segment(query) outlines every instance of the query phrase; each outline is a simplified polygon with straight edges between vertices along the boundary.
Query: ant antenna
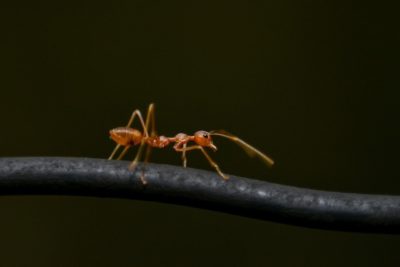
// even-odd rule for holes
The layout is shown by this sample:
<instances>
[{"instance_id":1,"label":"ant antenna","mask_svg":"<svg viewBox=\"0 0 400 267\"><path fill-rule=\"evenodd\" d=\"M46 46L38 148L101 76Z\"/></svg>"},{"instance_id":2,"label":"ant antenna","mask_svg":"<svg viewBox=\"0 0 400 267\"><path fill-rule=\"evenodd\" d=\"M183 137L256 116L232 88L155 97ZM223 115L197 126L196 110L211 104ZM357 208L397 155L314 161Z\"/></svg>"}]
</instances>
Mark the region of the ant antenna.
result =
<instances>
[{"instance_id":1,"label":"ant antenna","mask_svg":"<svg viewBox=\"0 0 400 267\"><path fill-rule=\"evenodd\" d=\"M221 136L230 140L237 144L251 157L258 156L266 165L270 167L274 164L274 160L273 160L265 154L260 151L254 147L244 141L238 137L224 130L215 130L210 132L211 135L220 136Z\"/></svg>"}]
</instances>

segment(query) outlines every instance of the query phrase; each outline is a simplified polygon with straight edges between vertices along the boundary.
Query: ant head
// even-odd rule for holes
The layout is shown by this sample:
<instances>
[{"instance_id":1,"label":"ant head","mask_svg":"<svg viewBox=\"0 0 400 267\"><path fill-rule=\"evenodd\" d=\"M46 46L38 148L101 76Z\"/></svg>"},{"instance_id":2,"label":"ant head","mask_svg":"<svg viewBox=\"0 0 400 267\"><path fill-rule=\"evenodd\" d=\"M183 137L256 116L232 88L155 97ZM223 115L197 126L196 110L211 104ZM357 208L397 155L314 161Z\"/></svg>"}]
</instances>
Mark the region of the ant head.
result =
<instances>
[{"instance_id":1,"label":"ant head","mask_svg":"<svg viewBox=\"0 0 400 267\"><path fill-rule=\"evenodd\" d=\"M202 131L197 131L194 135L194 142L203 147L209 147L215 151L217 150L217 147L213 144L211 136L209 132L204 131L200 130Z\"/></svg>"}]
</instances>

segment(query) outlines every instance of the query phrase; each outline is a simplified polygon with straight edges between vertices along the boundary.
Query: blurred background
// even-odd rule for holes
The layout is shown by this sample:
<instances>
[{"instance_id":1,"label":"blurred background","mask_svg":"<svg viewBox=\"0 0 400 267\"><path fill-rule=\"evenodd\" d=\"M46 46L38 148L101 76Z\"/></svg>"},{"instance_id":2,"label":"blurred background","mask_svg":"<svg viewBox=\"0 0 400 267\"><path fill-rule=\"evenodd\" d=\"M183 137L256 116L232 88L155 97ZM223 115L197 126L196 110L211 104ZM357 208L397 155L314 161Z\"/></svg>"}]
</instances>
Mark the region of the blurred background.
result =
<instances>
[{"instance_id":1,"label":"blurred background","mask_svg":"<svg viewBox=\"0 0 400 267\"><path fill-rule=\"evenodd\" d=\"M146 110L149 103L155 102L158 133L168 135L199 130L224 129L236 134L274 158L277 166L269 170L259 161L247 157L240 148L225 140L215 139L219 151L212 155L226 173L278 183L323 190L381 194L400 194L399 145L400 128L398 122L400 113L398 73L399 25L395 7L383 1L185 1L24 1L3 3L0 12L1 37L0 52L0 86L1 156L61 156L107 158L114 145L108 138L108 129L125 124L134 109ZM295 227L191 208L158 203L124 200L50 196L0 197L0 266L398 266L400 238L396 236L335 232ZM153 162L180 165L180 156L170 148L153 152ZM189 167L211 169L199 153L189 153Z\"/></svg>"}]
</instances>

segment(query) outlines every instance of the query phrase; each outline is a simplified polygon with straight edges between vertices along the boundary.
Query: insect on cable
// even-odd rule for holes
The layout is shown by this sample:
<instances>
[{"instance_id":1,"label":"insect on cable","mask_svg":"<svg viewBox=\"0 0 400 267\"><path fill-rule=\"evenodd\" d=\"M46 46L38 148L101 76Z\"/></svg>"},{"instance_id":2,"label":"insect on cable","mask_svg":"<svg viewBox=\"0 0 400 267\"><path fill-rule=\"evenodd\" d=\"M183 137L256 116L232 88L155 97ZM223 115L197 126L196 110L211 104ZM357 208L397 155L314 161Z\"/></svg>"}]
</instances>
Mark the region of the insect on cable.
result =
<instances>
[{"instance_id":1,"label":"insect on cable","mask_svg":"<svg viewBox=\"0 0 400 267\"><path fill-rule=\"evenodd\" d=\"M213 144L212 136L221 136L228 139L242 147L250 156L257 156L270 167L274 164L274 161L264 153L237 137L223 130L213 131L209 132L202 130L196 132L192 135L188 135L184 133L179 133L172 137L168 137L156 134L155 125L155 105L151 103L148 108L145 121L139 109L134 110L126 126L113 128L109 131L110 137L117 144L108 159L110 160L114 158L119 148L124 147L117 159L121 159L132 146L140 146L134 159L129 167L132 172L136 167L143 154L143 149L147 144L147 148L145 155L144 162L147 163L150 157L150 152L152 148L165 148L171 143L175 143L173 149L177 152L182 153L183 168L187 166L187 152L195 150L200 150L209 163L225 181L230 178L221 171L218 165L207 152L206 147L216 151L217 147ZM132 124L137 116L143 132L135 128L132 128ZM143 184L147 183L143 171L140 179ZM190 142L194 145L187 146Z\"/></svg>"}]
</instances>

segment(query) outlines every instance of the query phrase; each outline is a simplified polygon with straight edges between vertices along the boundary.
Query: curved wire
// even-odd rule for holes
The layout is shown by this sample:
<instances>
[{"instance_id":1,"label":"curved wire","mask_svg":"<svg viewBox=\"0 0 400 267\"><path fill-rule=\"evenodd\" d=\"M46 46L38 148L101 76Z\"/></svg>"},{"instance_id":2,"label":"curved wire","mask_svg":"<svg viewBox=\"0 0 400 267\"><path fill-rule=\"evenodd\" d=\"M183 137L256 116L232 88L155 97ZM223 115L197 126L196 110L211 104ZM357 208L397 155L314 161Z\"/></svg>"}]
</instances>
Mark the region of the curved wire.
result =
<instances>
[{"instance_id":1,"label":"curved wire","mask_svg":"<svg viewBox=\"0 0 400 267\"><path fill-rule=\"evenodd\" d=\"M322 191L287 186L233 176L226 182L215 173L207 171L166 165L155 164L139 165L134 173L128 170L129 161L111 161L100 159L78 158L32 157L30 158L0 158L0 195L37 195L41 194L52 195L71 195L138 199L165 202L208 209L259 219L314 228L361 232L384 233L400 233L400 196L373 195ZM142 172L145 167L145 173L148 184L143 186L139 178Z\"/></svg>"}]
</instances>

